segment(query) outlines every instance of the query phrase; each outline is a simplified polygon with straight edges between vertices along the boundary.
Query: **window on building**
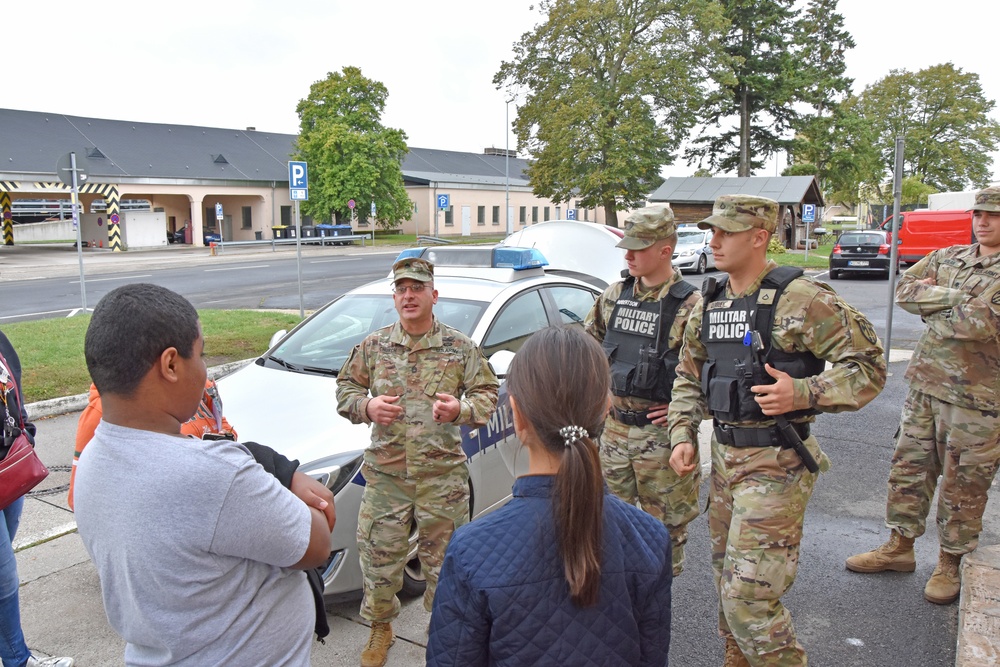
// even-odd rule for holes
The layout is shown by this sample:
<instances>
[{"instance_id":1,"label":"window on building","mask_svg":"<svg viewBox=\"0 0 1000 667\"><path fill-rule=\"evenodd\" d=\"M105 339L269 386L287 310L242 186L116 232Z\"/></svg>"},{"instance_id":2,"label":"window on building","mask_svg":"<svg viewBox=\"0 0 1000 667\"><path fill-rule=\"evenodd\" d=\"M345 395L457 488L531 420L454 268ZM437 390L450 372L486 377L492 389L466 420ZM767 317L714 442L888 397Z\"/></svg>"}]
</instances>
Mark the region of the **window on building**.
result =
<instances>
[{"instance_id":1,"label":"window on building","mask_svg":"<svg viewBox=\"0 0 1000 667\"><path fill-rule=\"evenodd\" d=\"M555 210L555 219L558 220L562 219L562 211L561 207L556 207Z\"/></svg>"},{"instance_id":2,"label":"window on building","mask_svg":"<svg viewBox=\"0 0 1000 667\"><path fill-rule=\"evenodd\" d=\"M449 206L445 211L445 226L454 226L454 216L453 214L454 210L454 206Z\"/></svg>"},{"instance_id":3,"label":"window on building","mask_svg":"<svg viewBox=\"0 0 1000 667\"><path fill-rule=\"evenodd\" d=\"M550 218L550 207L546 206L544 207L543 216L543 220L547 222Z\"/></svg>"},{"instance_id":4,"label":"window on building","mask_svg":"<svg viewBox=\"0 0 1000 667\"><path fill-rule=\"evenodd\" d=\"M500 219L500 212L501 206L493 206L492 211L492 225L499 225Z\"/></svg>"},{"instance_id":5,"label":"window on building","mask_svg":"<svg viewBox=\"0 0 1000 667\"><path fill-rule=\"evenodd\" d=\"M485 206L477 206L477 222L480 226L485 224Z\"/></svg>"},{"instance_id":6,"label":"window on building","mask_svg":"<svg viewBox=\"0 0 1000 667\"><path fill-rule=\"evenodd\" d=\"M583 209L583 220L585 221L589 221L589 213L588 209Z\"/></svg>"},{"instance_id":7,"label":"window on building","mask_svg":"<svg viewBox=\"0 0 1000 667\"><path fill-rule=\"evenodd\" d=\"M252 206L242 206L242 229L252 229Z\"/></svg>"},{"instance_id":8,"label":"window on building","mask_svg":"<svg viewBox=\"0 0 1000 667\"><path fill-rule=\"evenodd\" d=\"M291 216L292 216L292 206L280 206L280 225L289 226L292 224Z\"/></svg>"},{"instance_id":9,"label":"window on building","mask_svg":"<svg viewBox=\"0 0 1000 667\"><path fill-rule=\"evenodd\" d=\"M532 210L532 217L531 221L533 225L534 224L538 222L538 207L533 205Z\"/></svg>"},{"instance_id":10,"label":"window on building","mask_svg":"<svg viewBox=\"0 0 1000 667\"><path fill-rule=\"evenodd\" d=\"M527 206L519 206L519 221L521 225L526 224L527 218Z\"/></svg>"}]
</instances>

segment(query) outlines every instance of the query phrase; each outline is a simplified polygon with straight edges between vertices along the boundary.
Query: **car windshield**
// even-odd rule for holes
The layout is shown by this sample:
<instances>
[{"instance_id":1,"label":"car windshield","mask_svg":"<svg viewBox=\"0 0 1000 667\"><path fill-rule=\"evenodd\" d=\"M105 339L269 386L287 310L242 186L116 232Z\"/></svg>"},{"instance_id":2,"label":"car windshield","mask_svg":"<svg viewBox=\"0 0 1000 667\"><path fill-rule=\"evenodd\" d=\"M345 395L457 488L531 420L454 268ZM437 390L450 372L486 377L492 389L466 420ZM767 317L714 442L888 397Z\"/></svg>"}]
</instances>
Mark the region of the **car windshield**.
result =
<instances>
[{"instance_id":1,"label":"car windshield","mask_svg":"<svg viewBox=\"0 0 1000 667\"><path fill-rule=\"evenodd\" d=\"M369 333L397 321L398 317L391 295L351 294L344 296L313 316L291 336L282 342L272 355L288 368L326 372L338 372L343 365L352 349ZM434 307L435 317L469 336L488 304L484 302L441 298Z\"/></svg>"},{"instance_id":2,"label":"car windshield","mask_svg":"<svg viewBox=\"0 0 1000 667\"><path fill-rule=\"evenodd\" d=\"M695 231L678 231L678 245L699 244L704 242L705 232L700 230Z\"/></svg>"},{"instance_id":3,"label":"car windshield","mask_svg":"<svg viewBox=\"0 0 1000 667\"><path fill-rule=\"evenodd\" d=\"M845 234L841 236L839 243L842 245L879 245L885 243L885 238L883 235L875 234Z\"/></svg>"}]
</instances>

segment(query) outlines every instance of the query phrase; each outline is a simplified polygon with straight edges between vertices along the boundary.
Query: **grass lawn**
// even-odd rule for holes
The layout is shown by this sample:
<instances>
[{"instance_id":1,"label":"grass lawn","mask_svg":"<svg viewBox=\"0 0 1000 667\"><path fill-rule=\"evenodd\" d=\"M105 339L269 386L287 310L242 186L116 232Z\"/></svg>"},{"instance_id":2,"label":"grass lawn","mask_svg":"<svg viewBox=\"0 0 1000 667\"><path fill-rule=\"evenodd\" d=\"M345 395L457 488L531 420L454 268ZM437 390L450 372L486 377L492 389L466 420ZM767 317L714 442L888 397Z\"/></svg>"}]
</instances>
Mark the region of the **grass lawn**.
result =
<instances>
[{"instance_id":1,"label":"grass lawn","mask_svg":"<svg viewBox=\"0 0 1000 667\"><path fill-rule=\"evenodd\" d=\"M90 320L90 315L5 324L2 330L11 341L20 358L22 366L22 382L26 403L83 393L88 390L90 383L83 352L85 332ZM208 367L252 357L265 351L271 336L279 329L289 329L299 322L299 316L272 311L254 310L208 310L199 311L206 342L205 353Z\"/></svg>"},{"instance_id":2,"label":"grass lawn","mask_svg":"<svg viewBox=\"0 0 1000 667\"><path fill-rule=\"evenodd\" d=\"M769 253L768 258L774 260L779 266L794 266L812 269L827 269L829 266L829 256L833 247L833 243L820 245L817 249L810 249L807 262L804 251L789 251L777 254Z\"/></svg>"}]
</instances>

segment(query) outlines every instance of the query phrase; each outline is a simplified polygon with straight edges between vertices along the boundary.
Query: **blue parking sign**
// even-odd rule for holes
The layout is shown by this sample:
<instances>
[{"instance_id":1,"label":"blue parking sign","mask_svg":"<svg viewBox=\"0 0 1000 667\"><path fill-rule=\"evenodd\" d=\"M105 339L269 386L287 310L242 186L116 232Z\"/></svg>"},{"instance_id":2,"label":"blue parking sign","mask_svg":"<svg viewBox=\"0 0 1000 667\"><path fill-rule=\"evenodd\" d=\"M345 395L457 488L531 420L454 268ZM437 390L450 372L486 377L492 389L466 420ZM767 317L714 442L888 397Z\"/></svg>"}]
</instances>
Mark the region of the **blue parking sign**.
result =
<instances>
[{"instance_id":1,"label":"blue parking sign","mask_svg":"<svg viewBox=\"0 0 1000 667\"><path fill-rule=\"evenodd\" d=\"M809 222L807 223L815 222L815 218L816 208L814 204L803 204L802 213L802 218L803 222Z\"/></svg>"},{"instance_id":2,"label":"blue parking sign","mask_svg":"<svg viewBox=\"0 0 1000 667\"><path fill-rule=\"evenodd\" d=\"M437 205L439 209L445 209L449 208L450 204L450 194L438 194L437 197Z\"/></svg>"},{"instance_id":3,"label":"blue parking sign","mask_svg":"<svg viewBox=\"0 0 1000 667\"><path fill-rule=\"evenodd\" d=\"M576 220L576 209L567 209L567 219L570 220Z\"/></svg>"}]
</instances>

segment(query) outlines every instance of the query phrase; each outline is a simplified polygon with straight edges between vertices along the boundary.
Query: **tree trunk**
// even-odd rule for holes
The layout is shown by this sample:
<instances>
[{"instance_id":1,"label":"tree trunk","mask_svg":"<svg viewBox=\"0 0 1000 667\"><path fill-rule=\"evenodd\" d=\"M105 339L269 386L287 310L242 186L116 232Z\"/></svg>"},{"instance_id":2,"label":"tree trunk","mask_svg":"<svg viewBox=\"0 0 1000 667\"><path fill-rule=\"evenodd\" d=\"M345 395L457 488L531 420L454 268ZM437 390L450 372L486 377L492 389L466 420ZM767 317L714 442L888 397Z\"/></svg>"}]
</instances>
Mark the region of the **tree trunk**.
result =
<instances>
[{"instance_id":1,"label":"tree trunk","mask_svg":"<svg viewBox=\"0 0 1000 667\"><path fill-rule=\"evenodd\" d=\"M603 205L604 207L606 220L605 224L616 228L619 227L618 222L616 204L615 200L613 198L605 200Z\"/></svg>"},{"instance_id":2,"label":"tree trunk","mask_svg":"<svg viewBox=\"0 0 1000 667\"><path fill-rule=\"evenodd\" d=\"M740 108L740 156L738 170L738 177L750 177L750 122L748 100L748 92L746 86L741 87Z\"/></svg>"}]
</instances>

